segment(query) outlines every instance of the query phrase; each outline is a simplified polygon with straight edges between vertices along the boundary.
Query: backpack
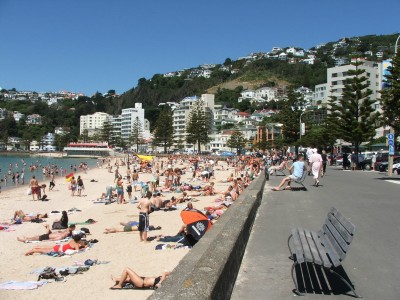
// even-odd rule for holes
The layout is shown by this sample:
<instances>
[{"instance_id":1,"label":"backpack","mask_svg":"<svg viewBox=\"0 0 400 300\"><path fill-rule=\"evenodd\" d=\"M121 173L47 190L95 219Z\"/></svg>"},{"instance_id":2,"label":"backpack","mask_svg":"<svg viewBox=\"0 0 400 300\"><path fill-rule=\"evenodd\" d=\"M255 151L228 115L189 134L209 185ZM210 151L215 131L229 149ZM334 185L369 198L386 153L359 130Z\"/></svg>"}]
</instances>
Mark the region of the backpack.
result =
<instances>
[{"instance_id":1,"label":"backpack","mask_svg":"<svg viewBox=\"0 0 400 300\"><path fill-rule=\"evenodd\" d=\"M39 274L37 282L38 281L40 281L40 279L54 279L58 278L58 276L55 271L55 268L47 267Z\"/></svg>"}]
</instances>

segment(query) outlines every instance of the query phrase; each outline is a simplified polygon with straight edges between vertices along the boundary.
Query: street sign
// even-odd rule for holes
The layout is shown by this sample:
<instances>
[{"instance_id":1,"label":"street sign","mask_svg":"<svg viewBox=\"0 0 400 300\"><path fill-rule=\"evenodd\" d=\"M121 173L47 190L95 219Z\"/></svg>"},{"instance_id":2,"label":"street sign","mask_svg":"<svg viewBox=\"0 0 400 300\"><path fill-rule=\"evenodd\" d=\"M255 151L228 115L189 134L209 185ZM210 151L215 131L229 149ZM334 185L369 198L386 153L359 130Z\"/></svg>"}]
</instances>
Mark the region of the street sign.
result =
<instances>
[{"instance_id":1,"label":"street sign","mask_svg":"<svg viewBox=\"0 0 400 300\"><path fill-rule=\"evenodd\" d=\"M393 140L394 138L394 134L393 133L389 133L387 136L388 140Z\"/></svg>"},{"instance_id":2,"label":"street sign","mask_svg":"<svg viewBox=\"0 0 400 300\"><path fill-rule=\"evenodd\" d=\"M394 155L394 145L389 145L389 155Z\"/></svg>"},{"instance_id":3,"label":"street sign","mask_svg":"<svg viewBox=\"0 0 400 300\"><path fill-rule=\"evenodd\" d=\"M388 142L388 143L389 146L393 146L394 144L394 140L393 139L389 139Z\"/></svg>"}]
</instances>

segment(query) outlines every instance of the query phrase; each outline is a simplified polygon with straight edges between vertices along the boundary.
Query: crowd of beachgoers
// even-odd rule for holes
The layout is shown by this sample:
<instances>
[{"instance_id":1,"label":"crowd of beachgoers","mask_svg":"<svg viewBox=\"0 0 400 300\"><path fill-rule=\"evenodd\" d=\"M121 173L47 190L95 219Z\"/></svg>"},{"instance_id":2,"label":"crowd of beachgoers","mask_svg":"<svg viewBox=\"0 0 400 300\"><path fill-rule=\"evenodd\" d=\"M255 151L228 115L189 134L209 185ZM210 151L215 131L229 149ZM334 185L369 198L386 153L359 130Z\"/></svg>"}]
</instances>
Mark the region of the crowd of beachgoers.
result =
<instances>
[{"instance_id":1,"label":"crowd of beachgoers","mask_svg":"<svg viewBox=\"0 0 400 300\"><path fill-rule=\"evenodd\" d=\"M23 256L19 270L3 268L0 272L1 282L10 284L3 289L24 289L32 277L28 275L34 265L38 269L51 265L56 269L61 266L53 257L65 257L70 262L81 256L83 260L96 261L110 262L101 267L112 273L123 271L120 277L112 276L113 289L134 287L138 288L157 288L203 235L197 236L190 229L182 213L192 214L190 222L198 220L207 223L206 230L212 230L212 224L218 221L255 177L260 175L264 167L264 158L255 156L237 156L225 158L206 156L172 155L167 157L132 155L103 159L94 167L89 169L77 160L77 168L63 173L63 177L55 177L56 169L51 168L46 172L45 181L33 178L16 189L4 191L0 196L2 228L1 251L6 255ZM62 276L66 270L60 270L55 279L63 278L65 286L76 277ZM84 276L105 274L93 271L98 266ZM51 293L56 291L50 285L37 290L47 289ZM4 292L0 281L0 295ZM8 291L7 296L13 296L12 291ZM91 278L92 283L100 278ZM138 273L152 276L139 276ZM139 236L133 239L132 234ZM143 297L150 295L144 292Z\"/></svg>"}]
</instances>

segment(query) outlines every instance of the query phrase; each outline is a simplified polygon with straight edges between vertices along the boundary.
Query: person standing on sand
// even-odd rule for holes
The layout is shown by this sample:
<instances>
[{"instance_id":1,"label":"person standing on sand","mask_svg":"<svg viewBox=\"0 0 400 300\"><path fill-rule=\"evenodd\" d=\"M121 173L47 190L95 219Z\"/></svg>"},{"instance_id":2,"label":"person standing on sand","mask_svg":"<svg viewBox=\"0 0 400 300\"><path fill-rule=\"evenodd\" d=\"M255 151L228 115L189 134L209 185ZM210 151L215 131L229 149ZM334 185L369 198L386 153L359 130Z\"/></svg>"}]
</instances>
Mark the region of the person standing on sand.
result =
<instances>
[{"instance_id":1,"label":"person standing on sand","mask_svg":"<svg viewBox=\"0 0 400 300\"><path fill-rule=\"evenodd\" d=\"M75 193L77 189L77 182L74 176L73 176L70 182L71 192L71 196L75 196Z\"/></svg>"},{"instance_id":2,"label":"person standing on sand","mask_svg":"<svg viewBox=\"0 0 400 300\"><path fill-rule=\"evenodd\" d=\"M78 196L80 197L83 189L84 189L84 184L82 179L81 176L78 176L77 183Z\"/></svg>"},{"instance_id":3,"label":"person standing on sand","mask_svg":"<svg viewBox=\"0 0 400 300\"><path fill-rule=\"evenodd\" d=\"M149 215L151 207L151 203L150 199L152 195L153 194L149 191L148 191L145 198L141 198L137 207L140 211L139 212L139 224L138 228L140 235L140 241L143 242L147 242L147 233L149 230Z\"/></svg>"},{"instance_id":4,"label":"person standing on sand","mask_svg":"<svg viewBox=\"0 0 400 300\"><path fill-rule=\"evenodd\" d=\"M31 188L31 192L33 200L35 200L35 194L36 196L36 200L39 200L39 187L38 182L35 177L36 176L32 176L32 179L30 180L29 187Z\"/></svg>"}]
</instances>

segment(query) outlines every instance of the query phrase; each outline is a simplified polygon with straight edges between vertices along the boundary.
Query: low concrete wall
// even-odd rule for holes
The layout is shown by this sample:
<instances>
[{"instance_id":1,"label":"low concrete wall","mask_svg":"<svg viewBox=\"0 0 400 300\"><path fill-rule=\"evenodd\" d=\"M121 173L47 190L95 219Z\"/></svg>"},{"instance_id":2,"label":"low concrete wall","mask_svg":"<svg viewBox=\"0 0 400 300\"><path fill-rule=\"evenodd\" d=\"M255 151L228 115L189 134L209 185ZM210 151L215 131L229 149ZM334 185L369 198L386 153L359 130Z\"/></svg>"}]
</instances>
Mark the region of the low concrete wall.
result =
<instances>
[{"instance_id":1,"label":"low concrete wall","mask_svg":"<svg viewBox=\"0 0 400 300\"><path fill-rule=\"evenodd\" d=\"M148 298L152 300L177 299L229 299L241 264L242 259L252 227L258 208L261 202L265 180L264 175L261 175L243 192L235 202L193 248L181 261L162 286Z\"/></svg>"}]
</instances>

